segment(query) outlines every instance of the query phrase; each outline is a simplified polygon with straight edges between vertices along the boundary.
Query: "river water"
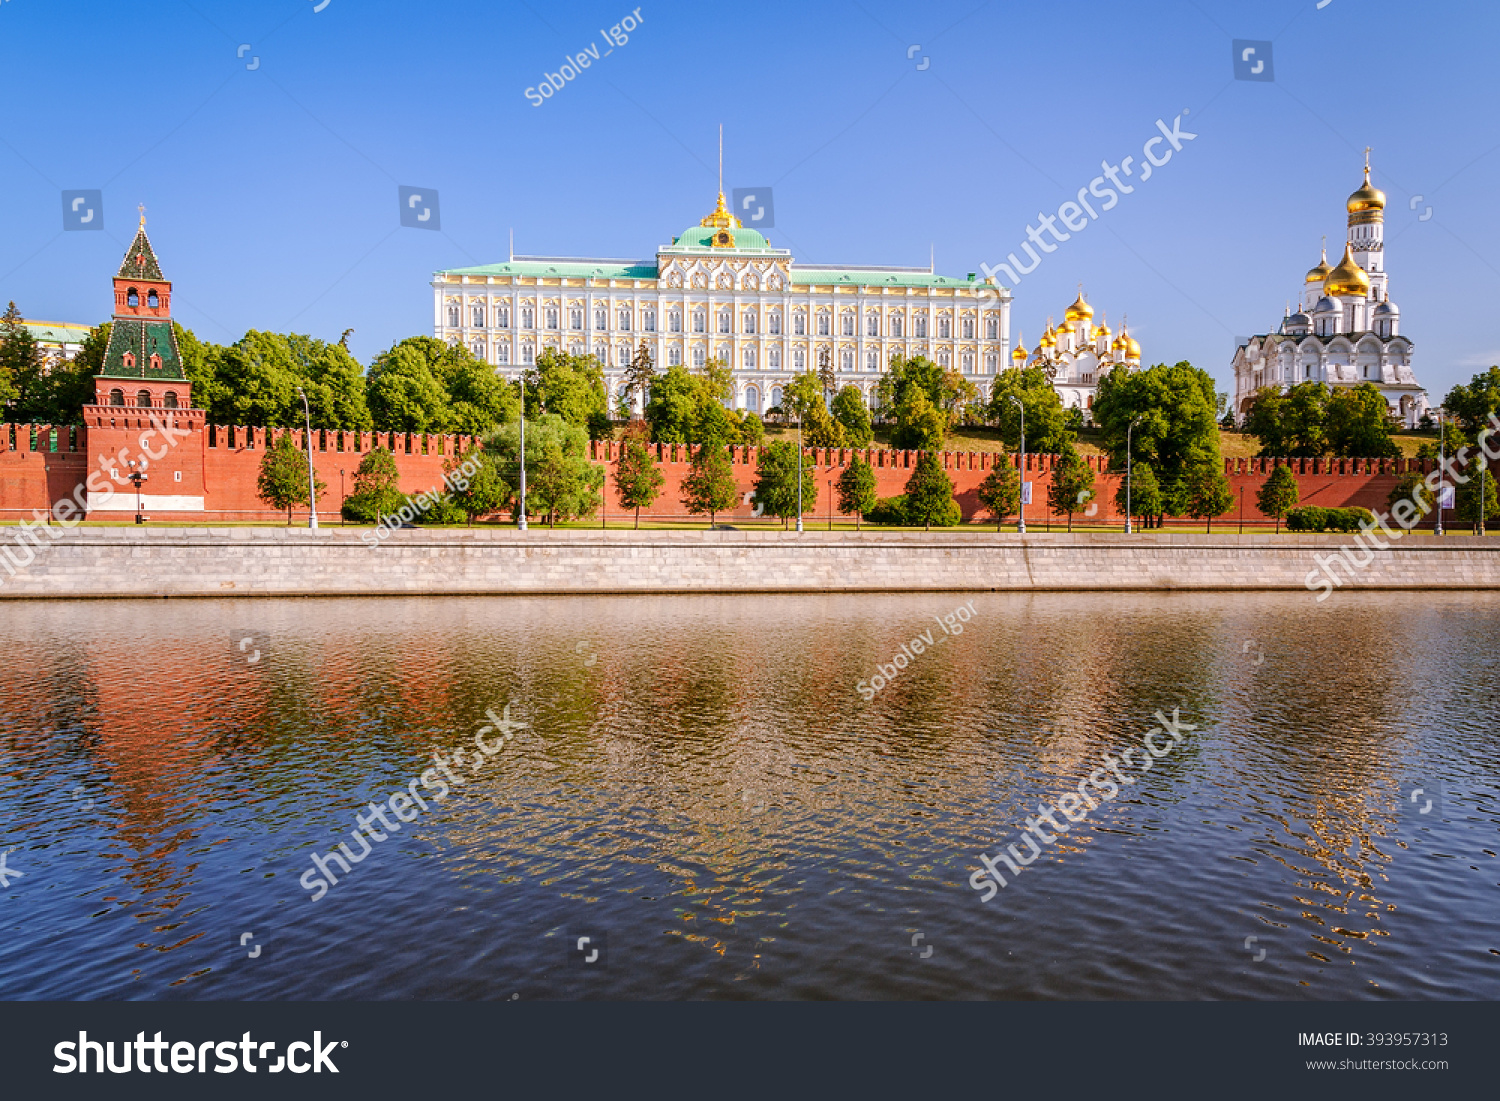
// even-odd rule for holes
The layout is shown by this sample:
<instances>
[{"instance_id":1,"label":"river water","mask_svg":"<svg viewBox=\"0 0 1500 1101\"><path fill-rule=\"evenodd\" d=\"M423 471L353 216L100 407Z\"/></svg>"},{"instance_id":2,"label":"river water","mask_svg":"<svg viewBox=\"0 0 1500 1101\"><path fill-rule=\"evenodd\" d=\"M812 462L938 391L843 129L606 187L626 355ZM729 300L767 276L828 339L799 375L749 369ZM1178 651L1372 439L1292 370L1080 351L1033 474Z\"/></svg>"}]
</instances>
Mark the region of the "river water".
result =
<instances>
[{"instance_id":1,"label":"river water","mask_svg":"<svg viewBox=\"0 0 1500 1101\"><path fill-rule=\"evenodd\" d=\"M0 604L0 872L0 998L189 999L839 998L886 999L1500 998L1500 739L1495 732L1500 594L1340 594L1319 606L1306 594L1000 594L360 599ZM1071 823L988 902L969 884L980 857L1018 839L1027 819L1158 726L1155 711L1179 722L1165 754L1106 799ZM370 852L319 892L312 858L349 845L362 813ZM869 683L899 652L911 659L877 694ZM973 601L964 633L944 633L943 618Z\"/></svg>"}]
</instances>

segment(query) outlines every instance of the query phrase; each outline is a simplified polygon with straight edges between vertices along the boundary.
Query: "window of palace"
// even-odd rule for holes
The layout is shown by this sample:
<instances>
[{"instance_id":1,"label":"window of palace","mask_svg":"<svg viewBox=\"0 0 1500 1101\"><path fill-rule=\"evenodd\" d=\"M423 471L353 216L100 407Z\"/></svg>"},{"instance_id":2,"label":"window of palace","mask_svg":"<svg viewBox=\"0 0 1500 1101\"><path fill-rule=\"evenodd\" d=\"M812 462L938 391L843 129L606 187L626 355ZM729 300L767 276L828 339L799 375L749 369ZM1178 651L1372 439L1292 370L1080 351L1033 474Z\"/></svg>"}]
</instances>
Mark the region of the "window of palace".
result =
<instances>
[{"instance_id":1,"label":"window of palace","mask_svg":"<svg viewBox=\"0 0 1500 1101\"><path fill-rule=\"evenodd\" d=\"M774 311L769 315L768 322L768 330L771 335L780 335L782 330L780 313Z\"/></svg>"},{"instance_id":2,"label":"window of palace","mask_svg":"<svg viewBox=\"0 0 1500 1101\"><path fill-rule=\"evenodd\" d=\"M961 325L962 339L973 339L975 330L973 318L963 318Z\"/></svg>"},{"instance_id":3,"label":"window of palace","mask_svg":"<svg viewBox=\"0 0 1500 1101\"><path fill-rule=\"evenodd\" d=\"M823 336L830 335L831 318L829 314L825 312L819 314L817 320L817 325L818 335Z\"/></svg>"},{"instance_id":4,"label":"window of palace","mask_svg":"<svg viewBox=\"0 0 1500 1101\"><path fill-rule=\"evenodd\" d=\"M878 315L872 313L866 317L866 336L871 337L875 337L879 335L879 319Z\"/></svg>"},{"instance_id":5,"label":"window of palace","mask_svg":"<svg viewBox=\"0 0 1500 1101\"><path fill-rule=\"evenodd\" d=\"M805 314L799 312L793 316L793 334L801 336L806 334L806 318Z\"/></svg>"},{"instance_id":6,"label":"window of palace","mask_svg":"<svg viewBox=\"0 0 1500 1101\"><path fill-rule=\"evenodd\" d=\"M559 327L559 310L554 307L550 307L545 310L545 320L546 328L550 330L557 330Z\"/></svg>"},{"instance_id":7,"label":"window of palace","mask_svg":"<svg viewBox=\"0 0 1500 1101\"><path fill-rule=\"evenodd\" d=\"M579 331L583 330L583 310L580 308L572 308L570 311L570 330Z\"/></svg>"},{"instance_id":8,"label":"window of palace","mask_svg":"<svg viewBox=\"0 0 1500 1101\"><path fill-rule=\"evenodd\" d=\"M743 329L744 333L753 335L756 331L756 314L752 311L746 311L743 316Z\"/></svg>"},{"instance_id":9,"label":"window of palace","mask_svg":"<svg viewBox=\"0 0 1500 1101\"><path fill-rule=\"evenodd\" d=\"M528 330L534 329L535 325L534 320L534 312L532 308L526 307L521 310L521 327Z\"/></svg>"},{"instance_id":10,"label":"window of palace","mask_svg":"<svg viewBox=\"0 0 1500 1101\"><path fill-rule=\"evenodd\" d=\"M682 314L677 311L671 311L668 316L668 322L669 332L678 333L682 332Z\"/></svg>"},{"instance_id":11,"label":"window of palace","mask_svg":"<svg viewBox=\"0 0 1500 1101\"><path fill-rule=\"evenodd\" d=\"M946 316L938 319L938 339L948 339L951 335L951 321Z\"/></svg>"},{"instance_id":12,"label":"window of palace","mask_svg":"<svg viewBox=\"0 0 1500 1101\"><path fill-rule=\"evenodd\" d=\"M675 366L681 365L682 359L681 347L673 346L668 349L668 366Z\"/></svg>"},{"instance_id":13,"label":"window of palace","mask_svg":"<svg viewBox=\"0 0 1500 1101\"><path fill-rule=\"evenodd\" d=\"M603 309L596 309L594 315L594 327L596 331L603 331L607 329L607 311Z\"/></svg>"},{"instance_id":14,"label":"window of palace","mask_svg":"<svg viewBox=\"0 0 1500 1101\"><path fill-rule=\"evenodd\" d=\"M724 310L720 312L718 319L718 332L721 334L726 334L731 332L732 322L732 316L730 310Z\"/></svg>"},{"instance_id":15,"label":"window of palace","mask_svg":"<svg viewBox=\"0 0 1500 1101\"><path fill-rule=\"evenodd\" d=\"M698 333L702 333L706 332L706 313L700 310L695 312L693 318L693 332Z\"/></svg>"},{"instance_id":16,"label":"window of palace","mask_svg":"<svg viewBox=\"0 0 1500 1101\"><path fill-rule=\"evenodd\" d=\"M841 333L845 336L853 336L855 331L854 322L854 315L851 313L844 313L842 317Z\"/></svg>"},{"instance_id":17,"label":"window of palace","mask_svg":"<svg viewBox=\"0 0 1500 1101\"><path fill-rule=\"evenodd\" d=\"M651 332L656 331L656 315L655 310L644 310L642 318L644 331Z\"/></svg>"},{"instance_id":18,"label":"window of palace","mask_svg":"<svg viewBox=\"0 0 1500 1101\"><path fill-rule=\"evenodd\" d=\"M928 331L928 318L924 315L918 315L914 320L914 336L919 339L926 339Z\"/></svg>"},{"instance_id":19,"label":"window of palace","mask_svg":"<svg viewBox=\"0 0 1500 1101\"><path fill-rule=\"evenodd\" d=\"M496 308L496 328L510 328L510 310L508 306L500 306Z\"/></svg>"},{"instance_id":20,"label":"window of palace","mask_svg":"<svg viewBox=\"0 0 1500 1101\"><path fill-rule=\"evenodd\" d=\"M700 345L694 348L692 358L694 367L701 367L705 366L706 360L706 351L704 347Z\"/></svg>"}]
</instances>

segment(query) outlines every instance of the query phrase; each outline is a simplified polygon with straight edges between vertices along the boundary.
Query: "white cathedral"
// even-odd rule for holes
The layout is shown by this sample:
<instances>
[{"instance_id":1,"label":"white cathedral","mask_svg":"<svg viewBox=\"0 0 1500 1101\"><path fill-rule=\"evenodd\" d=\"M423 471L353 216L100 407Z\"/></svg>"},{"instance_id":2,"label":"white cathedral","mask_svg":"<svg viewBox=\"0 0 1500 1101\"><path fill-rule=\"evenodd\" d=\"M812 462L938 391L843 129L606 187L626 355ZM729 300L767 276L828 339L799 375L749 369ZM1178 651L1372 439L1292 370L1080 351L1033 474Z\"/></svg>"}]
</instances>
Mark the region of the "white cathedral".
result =
<instances>
[{"instance_id":1,"label":"white cathedral","mask_svg":"<svg viewBox=\"0 0 1500 1101\"><path fill-rule=\"evenodd\" d=\"M1346 204L1348 233L1343 258L1330 269L1325 252L1319 264L1306 273L1297 312L1287 311L1278 332L1255 336L1237 347L1233 362L1235 382L1234 409L1243 416L1260 387L1286 387L1315 380L1331 387L1350 387L1368 382L1378 387L1393 413L1408 428L1415 427L1429 409L1426 393L1412 371L1412 341L1400 333L1399 310L1390 299L1383 253L1383 225L1384 193L1371 185L1367 149L1363 185L1349 196Z\"/></svg>"},{"instance_id":2,"label":"white cathedral","mask_svg":"<svg viewBox=\"0 0 1500 1101\"><path fill-rule=\"evenodd\" d=\"M892 357L923 356L970 379L983 399L1010 356L1010 291L988 278L939 276L929 268L803 265L727 211L721 190L715 210L643 261L513 256L508 262L434 273L434 336L467 347L508 379L519 378L545 347L595 356L602 364L612 409L623 390L625 369L641 342L646 345L659 372L674 365L702 367L710 356L721 359L733 370L733 406L758 413L781 404L783 390L795 373L818 369L826 356L841 386L853 384L874 408L878 384Z\"/></svg>"}]
</instances>

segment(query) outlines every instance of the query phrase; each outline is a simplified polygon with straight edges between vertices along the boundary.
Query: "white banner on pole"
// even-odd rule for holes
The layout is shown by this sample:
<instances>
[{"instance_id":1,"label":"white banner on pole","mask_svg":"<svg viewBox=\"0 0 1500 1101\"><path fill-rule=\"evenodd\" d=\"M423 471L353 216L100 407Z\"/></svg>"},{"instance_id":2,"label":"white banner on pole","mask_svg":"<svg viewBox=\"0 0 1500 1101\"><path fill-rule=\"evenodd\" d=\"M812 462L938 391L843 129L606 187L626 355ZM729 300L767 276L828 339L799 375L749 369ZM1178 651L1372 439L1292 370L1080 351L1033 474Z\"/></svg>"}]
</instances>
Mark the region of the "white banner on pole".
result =
<instances>
[{"instance_id":1,"label":"white banner on pole","mask_svg":"<svg viewBox=\"0 0 1500 1101\"><path fill-rule=\"evenodd\" d=\"M1440 488L1439 495L1439 503L1438 507L1445 510L1455 508L1455 487L1452 485L1445 485Z\"/></svg>"},{"instance_id":2,"label":"white banner on pole","mask_svg":"<svg viewBox=\"0 0 1500 1101\"><path fill-rule=\"evenodd\" d=\"M1029 481L1023 481L1021 489L1021 503L1028 505L1032 503L1032 487L1033 483Z\"/></svg>"}]
</instances>

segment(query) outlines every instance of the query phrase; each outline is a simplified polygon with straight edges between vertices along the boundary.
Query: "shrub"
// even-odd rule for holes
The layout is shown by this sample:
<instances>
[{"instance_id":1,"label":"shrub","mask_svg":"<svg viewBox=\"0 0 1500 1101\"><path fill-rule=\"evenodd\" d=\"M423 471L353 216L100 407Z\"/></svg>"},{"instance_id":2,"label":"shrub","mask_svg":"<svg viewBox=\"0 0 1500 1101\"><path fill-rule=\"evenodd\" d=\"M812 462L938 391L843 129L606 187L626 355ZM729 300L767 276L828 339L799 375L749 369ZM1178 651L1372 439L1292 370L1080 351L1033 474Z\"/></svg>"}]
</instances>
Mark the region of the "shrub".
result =
<instances>
[{"instance_id":1,"label":"shrub","mask_svg":"<svg viewBox=\"0 0 1500 1101\"><path fill-rule=\"evenodd\" d=\"M1358 532L1361 523L1373 523L1374 517L1370 510L1361 507L1339 508L1326 508L1315 506L1305 506L1289 510L1286 514L1286 525L1289 532L1322 532L1329 531L1349 533Z\"/></svg>"},{"instance_id":2,"label":"shrub","mask_svg":"<svg viewBox=\"0 0 1500 1101\"><path fill-rule=\"evenodd\" d=\"M898 495L893 497L878 499L875 506L866 514L865 519L874 524L899 525L905 524L905 495Z\"/></svg>"}]
</instances>

